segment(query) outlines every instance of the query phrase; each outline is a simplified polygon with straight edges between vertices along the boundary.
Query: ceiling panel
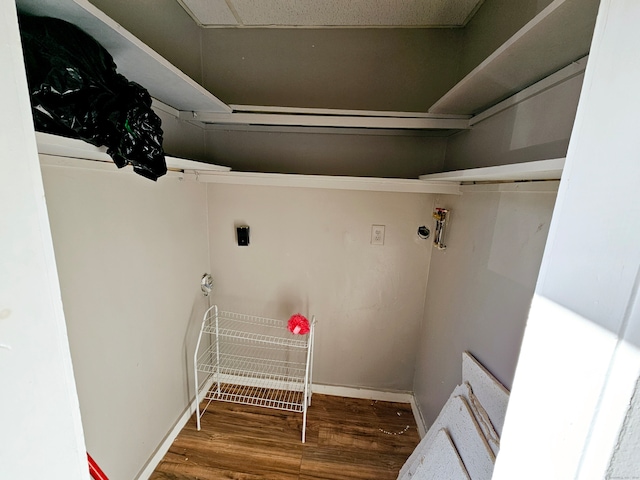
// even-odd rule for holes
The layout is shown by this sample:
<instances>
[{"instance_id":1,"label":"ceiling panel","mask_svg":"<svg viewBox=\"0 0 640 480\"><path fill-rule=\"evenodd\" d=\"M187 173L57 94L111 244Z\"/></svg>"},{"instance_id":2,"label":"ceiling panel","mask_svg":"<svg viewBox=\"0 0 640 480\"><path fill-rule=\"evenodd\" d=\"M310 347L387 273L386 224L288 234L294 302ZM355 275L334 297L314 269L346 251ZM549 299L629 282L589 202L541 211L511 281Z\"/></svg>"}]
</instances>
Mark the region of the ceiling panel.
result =
<instances>
[{"instance_id":1,"label":"ceiling panel","mask_svg":"<svg viewBox=\"0 0 640 480\"><path fill-rule=\"evenodd\" d=\"M212 27L233 25L256 27L276 26L285 27L303 26L310 27L437 27L443 26L454 27L464 26L479 6L483 0L330 0L226 0L179 0L200 25Z\"/></svg>"},{"instance_id":2,"label":"ceiling panel","mask_svg":"<svg viewBox=\"0 0 640 480\"><path fill-rule=\"evenodd\" d=\"M236 18L225 0L177 0L182 6L194 19L199 24L205 26L209 22L214 22L216 26L237 26L238 22Z\"/></svg>"}]
</instances>

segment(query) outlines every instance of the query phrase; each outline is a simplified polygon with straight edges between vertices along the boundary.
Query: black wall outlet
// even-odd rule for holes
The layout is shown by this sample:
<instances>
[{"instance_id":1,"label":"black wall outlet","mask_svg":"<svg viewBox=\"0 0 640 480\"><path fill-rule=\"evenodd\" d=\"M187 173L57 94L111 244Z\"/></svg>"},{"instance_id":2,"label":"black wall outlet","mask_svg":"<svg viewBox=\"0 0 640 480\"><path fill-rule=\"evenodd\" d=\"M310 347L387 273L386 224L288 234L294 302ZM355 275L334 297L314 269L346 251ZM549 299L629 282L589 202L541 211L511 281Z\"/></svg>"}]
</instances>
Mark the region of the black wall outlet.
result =
<instances>
[{"instance_id":1,"label":"black wall outlet","mask_svg":"<svg viewBox=\"0 0 640 480\"><path fill-rule=\"evenodd\" d=\"M241 227L237 227L237 240L238 246L248 246L250 242L249 231L250 233L250 227L248 226L239 226Z\"/></svg>"}]
</instances>

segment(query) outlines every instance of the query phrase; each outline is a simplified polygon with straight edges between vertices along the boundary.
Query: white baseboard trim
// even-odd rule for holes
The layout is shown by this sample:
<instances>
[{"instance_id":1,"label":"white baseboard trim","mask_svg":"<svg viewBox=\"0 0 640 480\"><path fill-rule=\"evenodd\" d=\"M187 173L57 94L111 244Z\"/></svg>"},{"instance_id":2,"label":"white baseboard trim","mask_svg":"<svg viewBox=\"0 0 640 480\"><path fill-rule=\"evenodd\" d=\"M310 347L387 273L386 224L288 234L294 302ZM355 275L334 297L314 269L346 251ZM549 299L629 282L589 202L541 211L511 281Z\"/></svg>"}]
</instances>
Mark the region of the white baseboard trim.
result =
<instances>
[{"instance_id":1,"label":"white baseboard trim","mask_svg":"<svg viewBox=\"0 0 640 480\"><path fill-rule=\"evenodd\" d=\"M416 422L419 434L421 438L425 436L426 430L425 423L412 393L408 392L381 391L354 387L350 387L316 384L312 384L312 393L353 398L366 399L382 401L405 403L410 403L413 415ZM194 399L188 406L176 422L171 430L165 437L145 466L135 479L137 480L148 480L151 475L171 446L173 442L192 416L196 409L196 400ZM209 384L206 388L202 388L199 397L200 402L213 383L213 379L209 379Z\"/></svg>"},{"instance_id":2,"label":"white baseboard trim","mask_svg":"<svg viewBox=\"0 0 640 480\"><path fill-rule=\"evenodd\" d=\"M195 398L187 407L157 448L140 473L136 476L136 480L148 480L153 472L162 460L178 435L196 411L196 400ZM198 403L203 400L207 392L213 384L213 379L208 379L206 387L202 388L198 396Z\"/></svg>"},{"instance_id":3,"label":"white baseboard trim","mask_svg":"<svg viewBox=\"0 0 640 480\"><path fill-rule=\"evenodd\" d=\"M425 436L428 429L418 404L414 396L412 394L410 403L411 405L412 411L417 427L419 435L421 439Z\"/></svg>"},{"instance_id":4,"label":"white baseboard trim","mask_svg":"<svg viewBox=\"0 0 640 480\"><path fill-rule=\"evenodd\" d=\"M312 388L313 393L346 397L383 401L405 403L410 403L412 411L417 427L420 438L424 437L427 430L426 425L414 396L411 392L404 392L382 391L358 388L338 386L314 384Z\"/></svg>"},{"instance_id":5,"label":"white baseboard trim","mask_svg":"<svg viewBox=\"0 0 640 480\"><path fill-rule=\"evenodd\" d=\"M413 396L410 392L380 391L355 387L349 387L317 384L315 382L312 387L312 391L313 393L351 398L368 399L373 400L393 402L410 403Z\"/></svg>"}]
</instances>

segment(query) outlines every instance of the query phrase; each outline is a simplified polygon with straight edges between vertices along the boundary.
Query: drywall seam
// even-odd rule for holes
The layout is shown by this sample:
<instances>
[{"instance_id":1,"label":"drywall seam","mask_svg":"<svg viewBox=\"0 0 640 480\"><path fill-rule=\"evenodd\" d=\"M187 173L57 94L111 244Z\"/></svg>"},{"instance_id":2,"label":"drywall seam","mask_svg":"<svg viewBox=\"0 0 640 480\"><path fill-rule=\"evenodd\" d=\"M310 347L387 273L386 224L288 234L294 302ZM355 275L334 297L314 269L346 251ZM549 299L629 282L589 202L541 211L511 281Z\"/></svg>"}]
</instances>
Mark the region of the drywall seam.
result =
<instances>
[{"instance_id":1,"label":"drywall seam","mask_svg":"<svg viewBox=\"0 0 640 480\"><path fill-rule=\"evenodd\" d=\"M434 248L430 248L428 254L429 258L427 276L426 278L422 304L422 320L420 324L420 339L423 336L422 331L426 328L425 323L427 303L427 293L429 286L429 277L431 266L431 259ZM428 430L423 414L417 399L413 396L413 405L415 404L414 416L419 427L420 437L423 438ZM435 207L440 200L439 195L433 195L430 203L429 201L429 212L433 212ZM415 388L417 365L417 357L413 367L413 387L415 392ZM432 226L432 219L429 218L428 226ZM432 242L432 238L430 237L425 241Z\"/></svg>"}]
</instances>

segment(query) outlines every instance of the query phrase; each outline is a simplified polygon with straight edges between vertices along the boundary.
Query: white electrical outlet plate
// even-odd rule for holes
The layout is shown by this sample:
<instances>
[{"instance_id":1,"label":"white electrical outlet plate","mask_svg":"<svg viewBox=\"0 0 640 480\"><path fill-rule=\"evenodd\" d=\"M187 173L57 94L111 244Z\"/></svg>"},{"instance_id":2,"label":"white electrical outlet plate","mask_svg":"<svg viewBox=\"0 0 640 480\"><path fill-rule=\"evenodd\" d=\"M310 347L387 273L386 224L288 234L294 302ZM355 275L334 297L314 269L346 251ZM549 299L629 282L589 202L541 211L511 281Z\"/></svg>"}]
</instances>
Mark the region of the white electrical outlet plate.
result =
<instances>
[{"instance_id":1,"label":"white electrical outlet plate","mask_svg":"<svg viewBox=\"0 0 640 480\"><path fill-rule=\"evenodd\" d=\"M385 229L385 225L372 225L371 234L371 245L384 245Z\"/></svg>"}]
</instances>

